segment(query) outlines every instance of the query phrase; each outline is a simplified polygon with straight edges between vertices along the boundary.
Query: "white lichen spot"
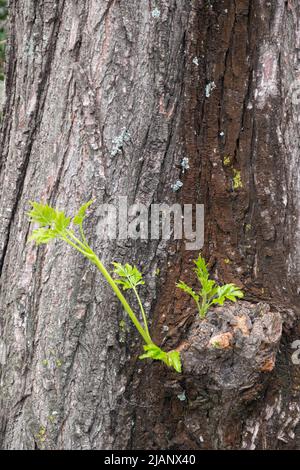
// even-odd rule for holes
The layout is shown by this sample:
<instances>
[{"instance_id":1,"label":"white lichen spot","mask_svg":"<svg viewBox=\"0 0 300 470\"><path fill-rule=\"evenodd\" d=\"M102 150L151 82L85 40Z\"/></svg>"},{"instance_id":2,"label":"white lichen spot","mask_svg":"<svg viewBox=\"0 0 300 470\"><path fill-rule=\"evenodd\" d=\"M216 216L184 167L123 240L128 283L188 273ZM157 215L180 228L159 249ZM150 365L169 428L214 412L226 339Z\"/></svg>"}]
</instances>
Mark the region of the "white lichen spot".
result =
<instances>
[{"instance_id":1,"label":"white lichen spot","mask_svg":"<svg viewBox=\"0 0 300 470\"><path fill-rule=\"evenodd\" d=\"M268 421L273 416L274 410L274 406L267 405L265 411L265 419Z\"/></svg>"},{"instance_id":2,"label":"white lichen spot","mask_svg":"<svg viewBox=\"0 0 300 470\"><path fill-rule=\"evenodd\" d=\"M283 194L282 199L282 201L285 207L287 206L288 198L287 200L287 195L285 194Z\"/></svg>"},{"instance_id":3,"label":"white lichen spot","mask_svg":"<svg viewBox=\"0 0 300 470\"><path fill-rule=\"evenodd\" d=\"M183 183L179 180L176 181L176 182L171 185L171 188L173 192L175 192L179 191L179 190L183 185Z\"/></svg>"},{"instance_id":4,"label":"white lichen spot","mask_svg":"<svg viewBox=\"0 0 300 470\"><path fill-rule=\"evenodd\" d=\"M177 395L177 398L181 401L185 401L186 399L186 395L184 390L182 393Z\"/></svg>"},{"instance_id":5,"label":"white lichen spot","mask_svg":"<svg viewBox=\"0 0 300 470\"><path fill-rule=\"evenodd\" d=\"M225 133L222 131L219 133L220 137L224 137Z\"/></svg>"},{"instance_id":6,"label":"white lichen spot","mask_svg":"<svg viewBox=\"0 0 300 470\"><path fill-rule=\"evenodd\" d=\"M0 340L0 363L2 366L5 365L6 361L6 345L3 340Z\"/></svg>"},{"instance_id":7,"label":"white lichen spot","mask_svg":"<svg viewBox=\"0 0 300 470\"><path fill-rule=\"evenodd\" d=\"M190 168L189 163L189 159L186 157L184 157L181 161L181 165L183 173Z\"/></svg>"},{"instance_id":8,"label":"white lichen spot","mask_svg":"<svg viewBox=\"0 0 300 470\"><path fill-rule=\"evenodd\" d=\"M156 7L152 10L151 14L153 18L159 18L161 13L159 9Z\"/></svg>"},{"instance_id":9,"label":"white lichen spot","mask_svg":"<svg viewBox=\"0 0 300 470\"><path fill-rule=\"evenodd\" d=\"M246 431L246 438L242 443L242 448L244 449L251 450L255 450L256 448L256 441L255 443L258 434L259 428L259 423L254 421L255 420L251 420L247 422Z\"/></svg>"},{"instance_id":10,"label":"white lichen spot","mask_svg":"<svg viewBox=\"0 0 300 470\"><path fill-rule=\"evenodd\" d=\"M213 81L211 82L210 82L206 85L205 90L205 94L206 98L209 98L210 97L212 92L216 87L215 82Z\"/></svg>"},{"instance_id":11,"label":"white lichen spot","mask_svg":"<svg viewBox=\"0 0 300 470\"><path fill-rule=\"evenodd\" d=\"M129 131L125 128L124 127L121 131L120 135L119 135L112 141L113 147L111 151L111 155L114 156L115 156L119 153L121 153L121 151L125 143L129 141L131 136L130 135Z\"/></svg>"},{"instance_id":12,"label":"white lichen spot","mask_svg":"<svg viewBox=\"0 0 300 470\"><path fill-rule=\"evenodd\" d=\"M198 66L199 65L199 61L197 57L194 57L192 62L193 62L194 65Z\"/></svg>"},{"instance_id":13,"label":"white lichen spot","mask_svg":"<svg viewBox=\"0 0 300 470\"><path fill-rule=\"evenodd\" d=\"M0 112L4 104L5 100L5 83L4 81L0 81Z\"/></svg>"}]
</instances>

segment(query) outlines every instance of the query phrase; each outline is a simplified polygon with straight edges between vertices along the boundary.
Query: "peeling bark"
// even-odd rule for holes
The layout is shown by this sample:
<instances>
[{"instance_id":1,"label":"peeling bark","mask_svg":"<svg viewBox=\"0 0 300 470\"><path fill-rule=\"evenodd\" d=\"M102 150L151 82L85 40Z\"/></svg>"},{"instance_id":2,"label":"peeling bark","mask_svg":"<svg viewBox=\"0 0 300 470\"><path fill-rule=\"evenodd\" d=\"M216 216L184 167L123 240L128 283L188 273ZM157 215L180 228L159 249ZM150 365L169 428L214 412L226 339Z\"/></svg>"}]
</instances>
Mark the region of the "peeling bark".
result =
<instances>
[{"instance_id":1,"label":"peeling bark","mask_svg":"<svg viewBox=\"0 0 300 470\"><path fill-rule=\"evenodd\" d=\"M299 406L300 368L291 362L291 342L299 338L300 218L299 185L299 154L297 82L299 75L299 7L296 0L263 2L258 0L154 2L117 0L76 2L68 0L28 2L11 0L7 60L6 98L1 133L0 186L0 448L105 449L300 448ZM185 250L183 242L101 240L100 221L96 208L86 225L90 241L108 267L112 261L131 261L144 269L147 283L142 295L155 339L166 348L181 347L184 360L184 372L181 377L158 364L139 363L140 342L127 319L125 343L118 324L125 314L96 270L78 254L58 243L38 248L26 242L30 228L25 214L29 200L47 200L70 213L91 197L99 204L112 202L119 195L128 195L129 202L205 203L206 232L204 252L216 280L236 283L246 291L246 302L214 311L200 324L193 304L174 284L179 279L193 283L191 267L196 254ZM181 175L178 165L182 157L189 157L190 170ZM179 194L171 192L171 185L180 177L184 184ZM123 131L131 138L119 144ZM160 277L153 275L159 267Z\"/></svg>"}]
</instances>

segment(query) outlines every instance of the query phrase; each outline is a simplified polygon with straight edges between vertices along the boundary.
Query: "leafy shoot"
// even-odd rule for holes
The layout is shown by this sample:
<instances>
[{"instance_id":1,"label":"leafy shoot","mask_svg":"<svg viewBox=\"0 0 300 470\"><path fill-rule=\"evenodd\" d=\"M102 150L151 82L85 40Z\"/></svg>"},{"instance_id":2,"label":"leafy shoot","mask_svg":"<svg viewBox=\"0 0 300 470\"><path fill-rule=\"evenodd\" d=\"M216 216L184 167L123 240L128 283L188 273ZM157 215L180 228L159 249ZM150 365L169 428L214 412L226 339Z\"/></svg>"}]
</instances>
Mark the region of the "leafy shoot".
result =
<instances>
[{"instance_id":1,"label":"leafy shoot","mask_svg":"<svg viewBox=\"0 0 300 470\"><path fill-rule=\"evenodd\" d=\"M73 218L67 217L63 211L59 211L46 204L35 202L31 202L32 209L27 214L30 220L38 225L38 228L33 231L28 241L34 241L38 244L45 244L55 239L63 240L90 260L99 270L106 280L117 297L136 328L146 343L144 346L145 353L139 357L142 359L148 358L162 361L169 367L174 368L177 372L181 372L181 364L179 352L174 350L169 352L162 351L158 346L153 343L150 335L145 312L139 295L136 287L145 284L142 275L137 268L127 263L123 265L119 263L114 263L114 272L119 278L114 280L108 271L89 245L85 236L83 228L83 222L87 215L87 211L93 201L89 201L80 208ZM137 299L142 315L143 321L142 325L121 291L119 285L125 290L132 289ZM70 226L72 225L79 230L79 236Z\"/></svg>"},{"instance_id":2,"label":"leafy shoot","mask_svg":"<svg viewBox=\"0 0 300 470\"><path fill-rule=\"evenodd\" d=\"M192 288L182 281L177 282L177 287L179 288L191 296L194 300L197 306L200 318L202 319L206 317L207 312L212 305L223 305L226 300L234 302L239 298L243 298L244 294L237 286L231 283L219 287L214 280L209 279L209 273L204 258L199 255L198 259L194 261L195 266L194 270L196 274L201 287L198 291L194 291Z\"/></svg>"}]
</instances>

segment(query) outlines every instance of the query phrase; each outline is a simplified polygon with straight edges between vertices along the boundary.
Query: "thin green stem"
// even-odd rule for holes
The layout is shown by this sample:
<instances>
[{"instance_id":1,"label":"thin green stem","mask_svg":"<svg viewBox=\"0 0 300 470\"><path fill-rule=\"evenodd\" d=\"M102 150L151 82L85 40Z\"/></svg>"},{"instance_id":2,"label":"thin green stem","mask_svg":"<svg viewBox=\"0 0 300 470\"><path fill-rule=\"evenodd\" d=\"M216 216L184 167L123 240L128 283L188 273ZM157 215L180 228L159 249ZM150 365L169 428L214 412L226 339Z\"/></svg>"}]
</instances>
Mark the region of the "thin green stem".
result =
<instances>
[{"instance_id":1,"label":"thin green stem","mask_svg":"<svg viewBox=\"0 0 300 470\"><path fill-rule=\"evenodd\" d=\"M208 307L207 302L207 295L204 293L202 297L202 301L199 313L201 318L205 318L207 311Z\"/></svg>"},{"instance_id":2,"label":"thin green stem","mask_svg":"<svg viewBox=\"0 0 300 470\"><path fill-rule=\"evenodd\" d=\"M87 246L89 246L83 230L82 223L79 226L79 228L81 236L83 243Z\"/></svg>"},{"instance_id":3,"label":"thin green stem","mask_svg":"<svg viewBox=\"0 0 300 470\"><path fill-rule=\"evenodd\" d=\"M139 306L142 314L145 330L150 340L151 340L150 334L149 332L147 320L145 312L139 295L137 291L135 286L132 286L133 290L138 301Z\"/></svg>"},{"instance_id":4,"label":"thin green stem","mask_svg":"<svg viewBox=\"0 0 300 470\"><path fill-rule=\"evenodd\" d=\"M148 345L153 344L153 342L150 337L148 333L143 328L137 318L127 301L118 287L111 276L102 263L98 257L94 254L95 255L88 257L97 267L109 284L122 304L125 310L128 314L140 334Z\"/></svg>"},{"instance_id":5,"label":"thin green stem","mask_svg":"<svg viewBox=\"0 0 300 470\"><path fill-rule=\"evenodd\" d=\"M201 313L201 307L199 302L195 297L194 299L195 300L198 310L200 316Z\"/></svg>"},{"instance_id":6,"label":"thin green stem","mask_svg":"<svg viewBox=\"0 0 300 470\"><path fill-rule=\"evenodd\" d=\"M73 239L77 244L81 246L83 250L87 251L87 252L91 254L95 253L93 251L88 245L81 242L80 239L77 238L71 230L67 230L67 235Z\"/></svg>"},{"instance_id":7,"label":"thin green stem","mask_svg":"<svg viewBox=\"0 0 300 470\"><path fill-rule=\"evenodd\" d=\"M145 311L135 285L131 285L137 298L143 321L140 322L124 296L115 281L89 245L85 236L81 220L85 217L85 212L90 202L83 206L77 215L77 219L80 233L75 234L74 230L66 228L69 226L69 220L63 213L58 211L47 205L32 202L32 210L28 214L31 220L39 223L40 227L40 231L36 230L31 238L38 243L46 243L52 238L56 238L65 242L92 262L96 266L110 286L114 293L117 297L136 328L147 345L143 345L146 353L139 357L143 358L150 358L162 361L179 372L181 371L180 354L176 351L165 352L158 347L152 340L149 331ZM47 233L52 230L51 235Z\"/></svg>"},{"instance_id":8,"label":"thin green stem","mask_svg":"<svg viewBox=\"0 0 300 470\"><path fill-rule=\"evenodd\" d=\"M77 250L78 251L82 253L85 257L89 257L91 255L86 251L85 251L82 249L77 245L70 240L67 236L63 235L62 234L62 239L67 243Z\"/></svg>"},{"instance_id":9,"label":"thin green stem","mask_svg":"<svg viewBox=\"0 0 300 470\"><path fill-rule=\"evenodd\" d=\"M69 244L80 252L94 263L107 281L116 295L119 299L132 321L143 338L147 344L153 344L148 329L146 322L145 331L130 306L120 290L109 273L104 266L100 260L90 247L83 244L72 232L68 230L67 233L76 243L75 243L65 236L63 239Z\"/></svg>"}]
</instances>

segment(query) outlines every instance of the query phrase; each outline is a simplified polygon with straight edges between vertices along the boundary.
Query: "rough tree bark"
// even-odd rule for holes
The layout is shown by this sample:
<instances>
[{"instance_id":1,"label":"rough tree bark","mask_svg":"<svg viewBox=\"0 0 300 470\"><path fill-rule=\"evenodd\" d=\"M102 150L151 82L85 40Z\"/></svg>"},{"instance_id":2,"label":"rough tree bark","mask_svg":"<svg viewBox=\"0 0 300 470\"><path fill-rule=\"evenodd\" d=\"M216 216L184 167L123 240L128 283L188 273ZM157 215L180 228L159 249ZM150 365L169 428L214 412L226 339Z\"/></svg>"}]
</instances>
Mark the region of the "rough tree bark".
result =
<instances>
[{"instance_id":1,"label":"rough tree bark","mask_svg":"<svg viewBox=\"0 0 300 470\"><path fill-rule=\"evenodd\" d=\"M300 243L299 101L295 96L300 69L300 8L296 0L226 0L222 1L180 0L35 1L11 0L7 60L6 99L1 135L0 185L0 447L6 449L113 449L140 448L159 449L300 448L300 367L291 363L291 342L300 336L299 314ZM159 364L145 364L137 360L141 342L128 321L125 343L118 323L125 315L99 274L79 255L59 243L40 248L26 243L30 227L25 215L29 200L46 200L71 212L91 197L99 203L112 201L118 195L128 195L130 203L174 202L206 204L206 232L204 253L217 280L238 283L246 291L246 301L214 311L200 324L193 304L174 284L180 278L193 283L191 268L195 253L185 250L183 242L103 241L99 236L99 219L93 213L86 224L93 246L108 267L112 260L129 260L144 268L147 282L143 295L155 339L167 348L181 347L184 365L181 377ZM182 176L177 166L184 155L189 158L191 169ZM180 193L172 193L170 186L179 176L184 183ZM126 131L131 137L116 150L116 140ZM153 276L158 267L161 276Z\"/></svg>"}]
</instances>

